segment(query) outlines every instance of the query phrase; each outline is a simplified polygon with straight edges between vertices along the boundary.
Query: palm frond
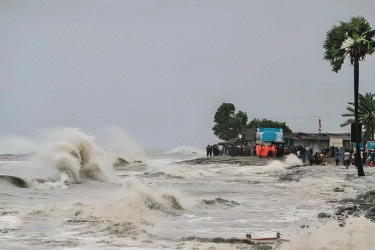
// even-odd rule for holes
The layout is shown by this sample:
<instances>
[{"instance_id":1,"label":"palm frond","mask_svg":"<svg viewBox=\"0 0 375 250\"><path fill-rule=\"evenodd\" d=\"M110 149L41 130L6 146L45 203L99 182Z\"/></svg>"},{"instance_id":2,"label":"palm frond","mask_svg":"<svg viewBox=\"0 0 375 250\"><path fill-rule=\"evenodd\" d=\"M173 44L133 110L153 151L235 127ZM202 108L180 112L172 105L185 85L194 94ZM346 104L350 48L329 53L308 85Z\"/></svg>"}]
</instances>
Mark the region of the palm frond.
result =
<instances>
[{"instance_id":1,"label":"palm frond","mask_svg":"<svg viewBox=\"0 0 375 250\"><path fill-rule=\"evenodd\" d=\"M340 127L344 127L350 124L355 122L354 119L350 118L352 119L349 119L340 125Z\"/></svg>"}]
</instances>

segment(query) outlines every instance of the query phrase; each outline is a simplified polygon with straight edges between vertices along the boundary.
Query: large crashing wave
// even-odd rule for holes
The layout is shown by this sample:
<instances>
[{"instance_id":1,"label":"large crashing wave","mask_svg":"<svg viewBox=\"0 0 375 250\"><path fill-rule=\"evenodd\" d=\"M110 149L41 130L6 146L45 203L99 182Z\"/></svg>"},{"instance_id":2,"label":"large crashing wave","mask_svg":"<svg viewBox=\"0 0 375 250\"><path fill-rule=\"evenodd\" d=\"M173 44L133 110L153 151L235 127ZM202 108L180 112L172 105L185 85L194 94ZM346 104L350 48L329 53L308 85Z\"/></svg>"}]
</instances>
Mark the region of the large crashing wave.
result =
<instances>
[{"instance_id":1,"label":"large crashing wave","mask_svg":"<svg viewBox=\"0 0 375 250\"><path fill-rule=\"evenodd\" d=\"M66 184L73 183L79 183L87 180L91 180L104 182L109 181L120 181L113 168L114 164L120 159L127 161L138 161L144 158L144 151L125 131L117 127L99 129L95 131L96 137L87 135L77 128L56 128L39 131L40 137L37 141L44 142L37 145L40 150L32 156L31 161L32 166L29 167L18 176L14 176L0 175L0 180L4 180L20 187L29 187L39 189L43 189L66 188Z\"/></svg>"},{"instance_id":2,"label":"large crashing wave","mask_svg":"<svg viewBox=\"0 0 375 250\"><path fill-rule=\"evenodd\" d=\"M89 179L99 181L109 181L109 174L104 167L106 164L106 159L104 151L97 147L94 142L94 138L87 135L78 129L74 128L62 128L60 129L50 130L46 132L47 142L43 144L41 149L33 159L35 167L47 166L56 169L59 173L60 181L67 183L79 183L86 179Z\"/></svg>"}]
</instances>

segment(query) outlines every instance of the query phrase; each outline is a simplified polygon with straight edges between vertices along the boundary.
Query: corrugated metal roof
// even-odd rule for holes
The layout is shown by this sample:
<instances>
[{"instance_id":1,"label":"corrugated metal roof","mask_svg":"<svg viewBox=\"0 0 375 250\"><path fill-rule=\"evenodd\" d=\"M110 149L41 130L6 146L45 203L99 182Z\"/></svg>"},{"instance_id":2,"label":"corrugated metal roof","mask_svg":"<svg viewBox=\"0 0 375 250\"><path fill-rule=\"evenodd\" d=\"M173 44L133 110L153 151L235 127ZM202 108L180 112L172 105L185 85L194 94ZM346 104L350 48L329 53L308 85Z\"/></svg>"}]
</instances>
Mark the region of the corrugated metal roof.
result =
<instances>
[{"instance_id":1,"label":"corrugated metal roof","mask_svg":"<svg viewBox=\"0 0 375 250\"><path fill-rule=\"evenodd\" d=\"M319 134L319 138L317 133L304 133L300 132L298 133L284 133L284 139L299 140L314 140L327 141L331 139L329 138L336 138L346 140L350 140L350 133L323 133Z\"/></svg>"}]
</instances>

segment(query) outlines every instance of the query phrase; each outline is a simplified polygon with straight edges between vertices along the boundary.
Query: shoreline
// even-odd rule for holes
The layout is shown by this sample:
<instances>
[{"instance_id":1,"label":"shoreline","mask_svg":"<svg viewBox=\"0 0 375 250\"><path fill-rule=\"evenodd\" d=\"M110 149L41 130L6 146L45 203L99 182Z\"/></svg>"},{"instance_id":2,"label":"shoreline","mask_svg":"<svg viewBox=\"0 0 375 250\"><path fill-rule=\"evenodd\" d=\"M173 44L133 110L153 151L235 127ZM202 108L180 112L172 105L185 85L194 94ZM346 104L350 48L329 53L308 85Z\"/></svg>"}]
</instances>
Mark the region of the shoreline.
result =
<instances>
[{"instance_id":1,"label":"shoreline","mask_svg":"<svg viewBox=\"0 0 375 250\"><path fill-rule=\"evenodd\" d=\"M235 156L223 155L221 156L216 156L202 157L176 162L175 163L201 164L238 164L241 166L249 165L250 166L265 166L274 161L278 161L285 162L288 155L284 155L283 157L269 157L261 158L258 156ZM330 157L328 158L324 158L324 162L327 166L327 164L334 165L335 161L334 157ZM290 166L291 167L304 166L308 166L308 159L305 164Z\"/></svg>"},{"instance_id":2,"label":"shoreline","mask_svg":"<svg viewBox=\"0 0 375 250\"><path fill-rule=\"evenodd\" d=\"M343 225L348 216L358 217L363 216L375 223L375 186L371 191L363 191L363 193L358 194L356 198L352 199L346 199L338 200L339 205L331 214L323 213L317 214L318 218L329 218L338 221L338 223ZM232 156L225 155L221 156L214 156L204 157L181 161L175 163L184 163L196 165L199 164L237 164L240 166L265 166L274 161L278 161L285 162L286 156L280 158L274 157L259 158L258 156ZM285 168L290 171L279 176L280 180L285 181L299 181L308 170L303 168L308 165L307 163L303 165L286 166ZM330 158L325 158L324 161L326 165L332 165L332 167L336 167L334 157ZM352 176L348 174L346 178L354 179L362 177ZM345 192L341 188L333 191L336 192ZM339 167L343 167L342 162Z\"/></svg>"},{"instance_id":3,"label":"shoreline","mask_svg":"<svg viewBox=\"0 0 375 250\"><path fill-rule=\"evenodd\" d=\"M264 158L260 158L257 156L235 156L224 155L220 156L214 156L204 157L187 160L181 161L176 163L200 164L238 164L242 166L247 165L256 165L263 166L267 165L271 162L277 160L281 160L281 161L285 160L285 157L279 158L274 158L268 157Z\"/></svg>"}]
</instances>

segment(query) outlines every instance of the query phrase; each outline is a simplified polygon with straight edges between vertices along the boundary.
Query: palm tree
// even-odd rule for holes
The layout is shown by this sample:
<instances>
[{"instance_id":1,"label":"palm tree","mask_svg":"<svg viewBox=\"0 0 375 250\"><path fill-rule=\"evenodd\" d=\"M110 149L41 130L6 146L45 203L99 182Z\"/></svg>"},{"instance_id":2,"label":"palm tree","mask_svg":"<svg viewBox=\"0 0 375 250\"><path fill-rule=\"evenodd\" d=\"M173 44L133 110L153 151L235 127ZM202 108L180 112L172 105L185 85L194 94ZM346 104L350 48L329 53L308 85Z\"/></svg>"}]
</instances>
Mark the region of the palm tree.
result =
<instances>
[{"instance_id":1,"label":"palm tree","mask_svg":"<svg viewBox=\"0 0 375 250\"><path fill-rule=\"evenodd\" d=\"M348 22L340 22L339 26L333 26L332 29L327 32L327 37L323 45L325 52L324 59L330 62L332 67L332 70L337 73L341 68L347 56L350 60L350 64L354 66L354 113L356 129L356 134L357 142L360 142L360 134L358 110L358 98L359 76L359 62L365 59L366 55L370 55L374 52L375 42L373 39L375 35L375 30L372 30L368 22L364 17L358 16L359 17L354 17ZM356 160L356 164L358 171L358 176L364 176L363 168L360 157L360 148L359 143L356 143L356 149L357 155Z\"/></svg>"},{"instance_id":2,"label":"palm tree","mask_svg":"<svg viewBox=\"0 0 375 250\"><path fill-rule=\"evenodd\" d=\"M363 124L365 133L364 131L363 139L367 141L368 140L374 140L375 126L375 101L372 94L370 93L366 93L366 95L359 94L359 109L358 116L359 122ZM350 102L348 103L352 106L348 106L347 109L348 113L342 115L342 116L347 117L354 117L354 103ZM350 118L339 126L343 127L346 126L356 121L352 118Z\"/></svg>"}]
</instances>

